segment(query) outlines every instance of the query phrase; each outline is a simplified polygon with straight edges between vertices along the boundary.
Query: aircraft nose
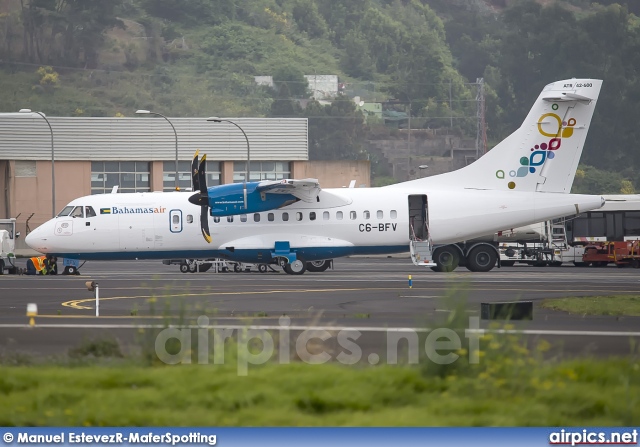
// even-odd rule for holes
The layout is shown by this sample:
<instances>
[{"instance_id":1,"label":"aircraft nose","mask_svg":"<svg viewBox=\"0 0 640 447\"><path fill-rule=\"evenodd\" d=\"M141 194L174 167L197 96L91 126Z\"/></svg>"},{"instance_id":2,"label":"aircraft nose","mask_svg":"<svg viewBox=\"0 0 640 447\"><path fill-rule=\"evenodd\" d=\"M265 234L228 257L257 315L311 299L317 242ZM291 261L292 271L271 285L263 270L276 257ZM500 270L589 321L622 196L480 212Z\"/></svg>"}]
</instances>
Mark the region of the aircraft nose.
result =
<instances>
[{"instance_id":1,"label":"aircraft nose","mask_svg":"<svg viewBox=\"0 0 640 447\"><path fill-rule=\"evenodd\" d=\"M34 245L36 241L36 237L34 233L38 230L36 230L31 232L26 236L25 241L25 242L30 248L34 249Z\"/></svg>"},{"instance_id":2,"label":"aircraft nose","mask_svg":"<svg viewBox=\"0 0 640 447\"><path fill-rule=\"evenodd\" d=\"M32 231L25 237L25 243L32 249L37 251L42 252L46 251L46 247L47 237L43 228L47 224L43 224Z\"/></svg>"},{"instance_id":3,"label":"aircraft nose","mask_svg":"<svg viewBox=\"0 0 640 447\"><path fill-rule=\"evenodd\" d=\"M38 240L40 239L37 234L38 233L38 229L37 228L30 233L26 235L28 236L24 238L24 242L31 248L35 250Z\"/></svg>"}]
</instances>

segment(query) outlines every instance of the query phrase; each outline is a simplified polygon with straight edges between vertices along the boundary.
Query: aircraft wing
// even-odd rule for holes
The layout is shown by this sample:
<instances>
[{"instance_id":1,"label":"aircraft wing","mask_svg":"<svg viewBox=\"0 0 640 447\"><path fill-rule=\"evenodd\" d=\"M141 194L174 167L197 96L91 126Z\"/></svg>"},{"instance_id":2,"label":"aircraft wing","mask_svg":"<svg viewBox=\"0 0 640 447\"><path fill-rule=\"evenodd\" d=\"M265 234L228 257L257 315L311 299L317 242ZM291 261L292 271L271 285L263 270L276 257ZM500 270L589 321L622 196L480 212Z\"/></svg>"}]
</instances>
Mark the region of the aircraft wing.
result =
<instances>
[{"instance_id":1,"label":"aircraft wing","mask_svg":"<svg viewBox=\"0 0 640 447\"><path fill-rule=\"evenodd\" d=\"M294 196L305 202L315 202L321 190L319 183L317 179L305 179L301 180L289 179L284 179L277 181L263 181L258 184L256 190L262 194L289 194Z\"/></svg>"}]
</instances>

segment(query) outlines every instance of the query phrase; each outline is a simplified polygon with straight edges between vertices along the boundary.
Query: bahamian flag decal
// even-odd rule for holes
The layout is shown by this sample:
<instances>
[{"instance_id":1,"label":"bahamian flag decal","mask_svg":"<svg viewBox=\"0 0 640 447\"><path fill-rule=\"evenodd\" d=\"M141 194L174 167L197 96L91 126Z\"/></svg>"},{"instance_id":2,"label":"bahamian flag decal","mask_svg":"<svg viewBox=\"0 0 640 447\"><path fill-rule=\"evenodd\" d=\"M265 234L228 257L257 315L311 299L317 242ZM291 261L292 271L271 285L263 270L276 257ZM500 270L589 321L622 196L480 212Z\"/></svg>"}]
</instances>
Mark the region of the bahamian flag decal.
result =
<instances>
[{"instance_id":1,"label":"bahamian flag decal","mask_svg":"<svg viewBox=\"0 0 640 447\"><path fill-rule=\"evenodd\" d=\"M100 214L111 214L111 208L100 208Z\"/></svg>"}]
</instances>

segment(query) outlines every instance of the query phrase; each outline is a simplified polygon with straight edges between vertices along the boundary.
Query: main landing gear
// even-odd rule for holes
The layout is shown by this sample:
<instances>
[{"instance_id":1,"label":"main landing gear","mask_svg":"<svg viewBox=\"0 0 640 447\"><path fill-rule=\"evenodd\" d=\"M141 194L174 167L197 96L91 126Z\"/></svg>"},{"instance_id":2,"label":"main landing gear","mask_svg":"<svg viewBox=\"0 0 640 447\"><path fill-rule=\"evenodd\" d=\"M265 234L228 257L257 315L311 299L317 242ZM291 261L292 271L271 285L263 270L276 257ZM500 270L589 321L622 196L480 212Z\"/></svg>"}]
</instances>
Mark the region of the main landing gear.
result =
<instances>
[{"instance_id":1,"label":"main landing gear","mask_svg":"<svg viewBox=\"0 0 640 447\"><path fill-rule=\"evenodd\" d=\"M332 264L332 260L325 260L313 261L305 262L300 260L296 260L290 263L284 258L279 258L278 263L283 269L285 273L293 275L303 275L306 271L313 272L323 272L327 270Z\"/></svg>"}]
</instances>

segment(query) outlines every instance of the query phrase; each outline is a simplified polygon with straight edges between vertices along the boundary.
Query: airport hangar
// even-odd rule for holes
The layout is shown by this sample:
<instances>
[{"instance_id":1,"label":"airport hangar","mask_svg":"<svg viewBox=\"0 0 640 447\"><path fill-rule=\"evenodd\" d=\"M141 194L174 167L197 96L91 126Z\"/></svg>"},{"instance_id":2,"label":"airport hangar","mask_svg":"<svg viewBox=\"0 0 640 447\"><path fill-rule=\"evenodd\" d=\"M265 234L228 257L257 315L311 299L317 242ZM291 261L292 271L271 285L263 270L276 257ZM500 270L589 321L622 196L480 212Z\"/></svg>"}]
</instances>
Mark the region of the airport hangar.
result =
<instances>
[{"instance_id":1,"label":"airport hangar","mask_svg":"<svg viewBox=\"0 0 640 447\"><path fill-rule=\"evenodd\" d=\"M184 118L140 117L45 117L32 113L0 113L0 218L18 217L17 230L25 234L52 217L52 174L55 178L55 213L59 211L73 199L90 194L109 193L117 184L119 192L175 191L175 161L177 152L180 189L191 188L191 161L196 150L207 155L207 186L243 181L247 157L247 138L250 144L251 180L277 180L285 178L317 178L323 188L345 187L354 179L357 186L370 186L370 161L308 161L308 120L304 118L228 118L243 130L228 122L208 122L206 118ZM25 243L22 237L18 245Z\"/></svg>"}]
</instances>

